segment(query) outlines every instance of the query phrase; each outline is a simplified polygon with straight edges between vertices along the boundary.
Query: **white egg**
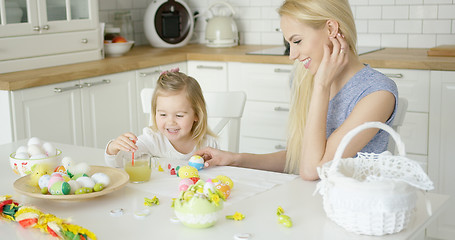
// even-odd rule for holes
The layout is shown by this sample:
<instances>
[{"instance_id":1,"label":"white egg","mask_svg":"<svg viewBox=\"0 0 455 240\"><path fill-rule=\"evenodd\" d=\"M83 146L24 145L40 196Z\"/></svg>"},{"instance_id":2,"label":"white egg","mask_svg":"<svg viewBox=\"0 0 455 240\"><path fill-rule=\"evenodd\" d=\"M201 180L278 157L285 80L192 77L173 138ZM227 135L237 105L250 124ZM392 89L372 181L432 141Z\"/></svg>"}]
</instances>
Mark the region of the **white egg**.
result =
<instances>
[{"instance_id":1,"label":"white egg","mask_svg":"<svg viewBox=\"0 0 455 240\"><path fill-rule=\"evenodd\" d=\"M109 176L104 173L94 173L91 178L96 183L94 184L100 183L104 185L104 187L107 187L109 185L110 181L110 180Z\"/></svg>"},{"instance_id":2,"label":"white egg","mask_svg":"<svg viewBox=\"0 0 455 240\"><path fill-rule=\"evenodd\" d=\"M16 155L15 153L14 158L19 159L29 159L30 156L29 156L27 152L16 152Z\"/></svg>"},{"instance_id":3,"label":"white egg","mask_svg":"<svg viewBox=\"0 0 455 240\"><path fill-rule=\"evenodd\" d=\"M44 154L35 154L33 155L32 156L31 154L30 159L41 159L46 158L48 157Z\"/></svg>"},{"instance_id":4,"label":"white egg","mask_svg":"<svg viewBox=\"0 0 455 240\"><path fill-rule=\"evenodd\" d=\"M211 193L215 193L215 184L211 182L206 182L204 185L203 190L204 194L209 195L209 189Z\"/></svg>"},{"instance_id":5,"label":"white egg","mask_svg":"<svg viewBox=\"0 0 455 240\"><path fill-rule=\"evenodd\" d=\"M28 146L33 145L41 145L41 141L40 139L36 137L33 137L28 140L28 144L27 144Z\"/></svg>"},{"instance_id":6,"label":"white egg","mask_svg":"<svg viewBox=\"0 0 455 240\"><path fill-rule=\"evenodd\" d=\"M21 146L17 148L16 153L28 153L27 148L26 146Z\"/></svg>"},{"instance_id":7,"label":"white egg","mask_svg":"<svg viewBox=\"0 0 455 240\"><path fill-rule=\"evenodd\" d=\"M47 156L55 156L57 154L57 150L56 149L51 143L47 142L46 142L42 144L42 147L45 152Z\"/></svg>"},{"instance_id":8,"label":"white egg","mask_svg":"<svg viewBox=\"0 0 455 240\"><path fill-rule=\"evenodd\" d=\"M28 152L30 156L40 154L45 154L45 153L41 146L40 145L32 144L28 146L28 148L27 152Z\"/></svg>"},{"instance_id":9,"label":"white egg","mask_svg":"<svg viewBox=\"0 0 455 240\"><path fill-rule=\"evenodd\" d=\"M38 182L39 186L41 189L48 186L49 181L51 177L52 176L45 174L47 175L44 175L40 177Z\"/></svg>"},{"instance_id":10,"label":"white egg","mask_svg":"<svg viewBox=\"0 0 455 240\"><path fill-rule=\"evenodd\" d=\"M79 177L76 181L82 186L80 187L84 187L93 188L95 184L95 182L89 177L82 176L84 177Z\"/></svg>"},{"instance_id":11,"label":"white egg","mask_svg":"<svg viewBox=\"0 0 455 240\"><path fill-rule=\"evenodd\" d=\"M68 182L69 186L70 184L71 191L70 189L70 194L74 194L77 189L81 188L81 184L75 180L71 180L69 181Z\"/></svg>"}]
</instances>

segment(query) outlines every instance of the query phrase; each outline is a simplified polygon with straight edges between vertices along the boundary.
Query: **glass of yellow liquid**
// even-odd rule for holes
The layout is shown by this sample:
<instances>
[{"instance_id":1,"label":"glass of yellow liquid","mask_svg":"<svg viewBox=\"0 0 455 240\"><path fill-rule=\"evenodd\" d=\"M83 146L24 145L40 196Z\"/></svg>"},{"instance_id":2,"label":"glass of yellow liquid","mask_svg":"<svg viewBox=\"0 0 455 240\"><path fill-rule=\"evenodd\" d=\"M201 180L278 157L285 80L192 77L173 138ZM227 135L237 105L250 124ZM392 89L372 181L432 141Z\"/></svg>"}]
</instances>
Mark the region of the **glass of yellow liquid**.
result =
<instances>
[{"instance_id":1,"label":"glass of yellow liquid","mask_svg":"<svg viewBox=\"0 0 455 240\"><path fill-rule=\"evenodd\" d=\"M134 153L132 157L132 154L129 154L125 155L130 157L124 157L124 168L127 173L128 173L129 177L129 181L133 183L141 183L149 181L150 179L152 169L151 159L152 159L150 154L144 153ZM134 155L134 161L133 158Z\"/></svg>"}]
</instances>

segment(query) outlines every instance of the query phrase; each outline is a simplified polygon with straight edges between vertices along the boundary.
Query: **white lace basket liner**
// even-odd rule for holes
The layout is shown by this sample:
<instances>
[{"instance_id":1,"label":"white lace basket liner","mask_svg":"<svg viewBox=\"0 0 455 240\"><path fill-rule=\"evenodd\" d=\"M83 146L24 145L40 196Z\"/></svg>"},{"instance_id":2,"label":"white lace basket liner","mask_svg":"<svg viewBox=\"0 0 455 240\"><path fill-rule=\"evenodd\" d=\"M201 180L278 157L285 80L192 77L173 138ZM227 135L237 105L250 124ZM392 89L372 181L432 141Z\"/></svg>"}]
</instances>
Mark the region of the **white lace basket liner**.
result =
<instances>
[{"instance_id":1,"label":"white lace basket liner","mask_svg":"<svg viewBox=\"0 0 455 240\"><path fill-rule=\"evenodd\" d=\"M323 196L323 207L328 217L336 223L351 232L360 234L381 236L387 234L397 233L405 228L415 214L418 189L425 190L433 190L433 184L418 163L405 157L405 147L399 135L389 126L380 122L367 122L357 127L346 134L341 141L338 147L333 160L318 168L318 173L321 180L317 185L316 190ZM357 133L368 128L379 128L387 132L393 137L399 152L399 156L395 156L387 151L380 154L368 153L358 153L355 158L341 158L346 146ZM427 203L427 210L431 211Z\"/></svg>"}]
</instances>

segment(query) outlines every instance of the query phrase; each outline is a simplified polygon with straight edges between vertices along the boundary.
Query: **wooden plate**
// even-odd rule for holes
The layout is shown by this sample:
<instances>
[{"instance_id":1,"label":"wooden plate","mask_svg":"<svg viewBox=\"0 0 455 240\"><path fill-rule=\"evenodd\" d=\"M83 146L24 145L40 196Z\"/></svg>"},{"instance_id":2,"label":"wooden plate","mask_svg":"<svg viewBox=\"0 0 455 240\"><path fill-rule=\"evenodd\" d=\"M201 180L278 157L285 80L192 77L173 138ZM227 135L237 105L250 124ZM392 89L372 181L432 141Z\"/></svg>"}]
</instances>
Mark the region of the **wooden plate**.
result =
<instances>
[{"instance_id":1,"label":"wooden plate","mask_svg":"<svg viewBox=\"0 0 455 240\"><path fill-rule=\"evenodd\" d=\"M57 200L81 200L88 199L108 194L121 188L127 184L129 180L128 174L122 169L113 168L104 166L90 166L90 170L89 175L99 172L104 173L109 176L111 182L106 188L101 191L84 194L74 195L59 195L41 194L39 187L32 186L29 183L30 176L28 175L20 178L15 181L13 185L14 189L18 192L25 195L32 197L44 199Z\"/></svg>"}]
</instances>

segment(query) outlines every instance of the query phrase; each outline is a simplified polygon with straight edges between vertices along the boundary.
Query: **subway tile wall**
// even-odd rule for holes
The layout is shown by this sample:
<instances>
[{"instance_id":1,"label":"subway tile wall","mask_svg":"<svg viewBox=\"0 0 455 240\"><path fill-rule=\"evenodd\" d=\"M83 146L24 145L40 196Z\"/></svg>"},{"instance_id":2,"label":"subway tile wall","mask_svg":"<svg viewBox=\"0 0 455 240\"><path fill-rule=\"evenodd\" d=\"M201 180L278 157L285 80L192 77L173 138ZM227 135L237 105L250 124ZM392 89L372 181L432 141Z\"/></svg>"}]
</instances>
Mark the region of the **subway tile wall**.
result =
<instances>
[{"instance_id":1,"label":"subway tile wall","mask_svg":"<svg viewBox=\"0 0 455 240\"><path fill-rule=\"evenodd\" d=\"M349 0L355 18L358 35L358 46L414 48L427 48L444 44L455 44L455 0ZM235 18L239 31L241 44L274 45L283 44L282 35L279 31L279 17L275 10L281 5L282 0L224 0L232 5L236 13ZM114 13L118 11L130 11L132 15L135 40L138 45L149 45L145 37L143 27L143 20L147 6L155 0L99 0L100 22L113 22ZM199 16L196 22L194 34L191 43L204 43L204 32L207 16L209 18L208 7L219 0L185 0L193 12L198 11Z\"/></svg>"}]
</instances>

